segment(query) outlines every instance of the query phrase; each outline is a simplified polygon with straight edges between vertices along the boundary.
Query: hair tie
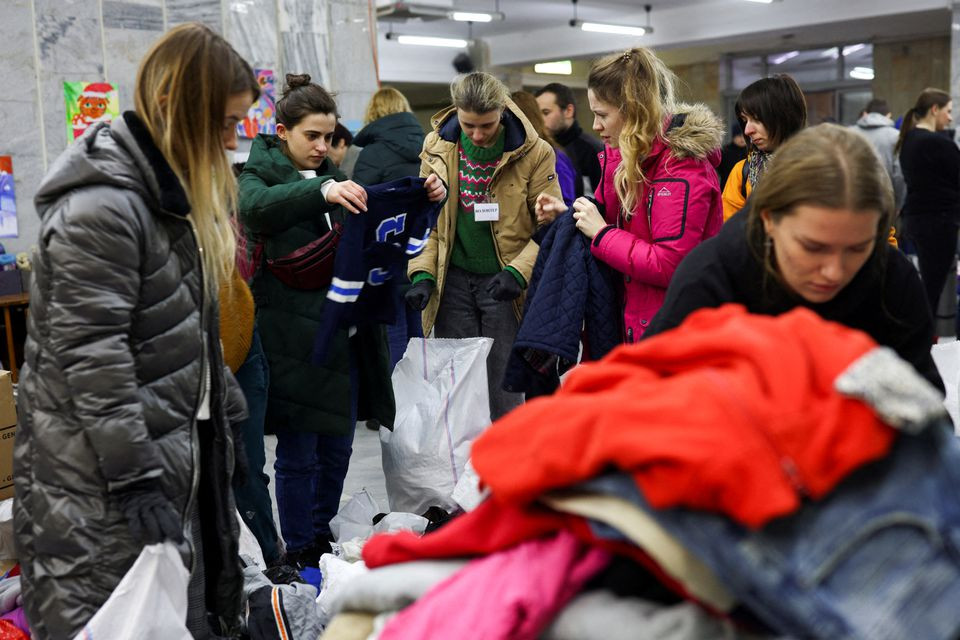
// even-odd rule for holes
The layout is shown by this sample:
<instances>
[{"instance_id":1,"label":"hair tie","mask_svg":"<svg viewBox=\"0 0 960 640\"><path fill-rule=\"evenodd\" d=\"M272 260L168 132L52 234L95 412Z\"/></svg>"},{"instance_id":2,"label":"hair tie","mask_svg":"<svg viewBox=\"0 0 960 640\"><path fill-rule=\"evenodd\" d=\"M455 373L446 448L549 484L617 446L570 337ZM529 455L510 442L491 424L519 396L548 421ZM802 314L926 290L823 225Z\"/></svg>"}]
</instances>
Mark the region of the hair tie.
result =
<instances>
[{"instance_id":1,"label":"hair tie","mask_svg":"<svg viewBox=\"0 0 960 640\"><path fill-rule=\"evenodd\" d=\"M631 51L627 51L623 54L622 58L624 62L629 61L631 57Z\"/></svg>"}]
</instances>

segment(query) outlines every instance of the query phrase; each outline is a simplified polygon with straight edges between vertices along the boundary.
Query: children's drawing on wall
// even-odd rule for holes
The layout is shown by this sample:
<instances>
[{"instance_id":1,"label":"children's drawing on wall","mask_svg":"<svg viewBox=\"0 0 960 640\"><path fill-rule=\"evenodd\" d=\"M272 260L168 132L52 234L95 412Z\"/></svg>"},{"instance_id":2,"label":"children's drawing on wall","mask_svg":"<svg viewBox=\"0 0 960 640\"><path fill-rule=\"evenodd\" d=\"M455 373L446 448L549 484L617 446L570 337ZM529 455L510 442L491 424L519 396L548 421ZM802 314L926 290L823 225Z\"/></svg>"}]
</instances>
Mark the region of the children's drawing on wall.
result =
<instances>
[{"instance_id":1,"label":"children's drawing on wall","mask_svg":"<svg viewBox=\"0 0 960 640\"><path fill-rule=\"evenodd\" d=\"M18 233L13 169L11 156L0 156L0 237L16 237Z\"/></svg>"},{"instance_id":2,"label":"children's drawing on wall","mask_svg":"<svg viewBox=\"0 0 960 640\"><path fill-rule=\"evenodd\" d=\"M119 103L116 89L112 84L104 82L64 82L64 90L68 138L70 142L82 135L88 127L97 122L103 121L108 122L119 115Z\"/></svg>"},{"instance_id":3,"label":"children's drawing on wall","mask_svg":"<svg viewBox=\"0 0 960 640\"><path fill-rule=\"evenodd\" d=\"M267 69L254 69L260 89L260 96L258 100L249 110L246 118L237 124L239 137L254 138L258 133L271 134L276 134L275 105L275 80L274 71Z\"/></svg>"}]
</instances>

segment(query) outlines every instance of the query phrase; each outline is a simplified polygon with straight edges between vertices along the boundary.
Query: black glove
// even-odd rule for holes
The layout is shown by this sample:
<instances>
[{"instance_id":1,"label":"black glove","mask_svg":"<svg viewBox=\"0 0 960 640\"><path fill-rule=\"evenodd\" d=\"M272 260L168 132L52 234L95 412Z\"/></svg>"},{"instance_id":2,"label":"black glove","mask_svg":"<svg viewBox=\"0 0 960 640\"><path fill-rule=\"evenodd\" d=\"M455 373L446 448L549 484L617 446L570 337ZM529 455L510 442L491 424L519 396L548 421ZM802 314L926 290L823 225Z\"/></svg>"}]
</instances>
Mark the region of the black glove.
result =
<instances>
[{"instance_id":1,"label":"black glove","mask_svg":"<svg viewBox=\"0 0 960 640\"><path fill-rule=\"evenodd\" d=\"M160 483L155 479L148 479L136 483L117 491L112 494L119 504L120 509L127 519L132 537L137 541L147 545L158 543L168 539L178 543L183 541L181 518L160 487Z\"/></svg>"},{"instance_id":2,"label":"black glove","mask_svg":"<svg viewBox=\"0 0 960 640\"><path fill-rule=\"evenodd\" d=\"M492 278L486 286L486 290L494 300L501 301L510 301L515 299L520 296L523 290L516 278L508 270L503 270Z\"/></svg>"},{"instance_id":3,"label":"black glove","mask_svg":"<svg viewBox=\"0 0 960 640\"><path fill-rule=\"evenodd\" d=\"M428 303L434 287L434 281L428 278L420 281L412 285L405 295L406 304L410 307L415 310L421 311L425 309Z\"/></svg>"}]
</instances>

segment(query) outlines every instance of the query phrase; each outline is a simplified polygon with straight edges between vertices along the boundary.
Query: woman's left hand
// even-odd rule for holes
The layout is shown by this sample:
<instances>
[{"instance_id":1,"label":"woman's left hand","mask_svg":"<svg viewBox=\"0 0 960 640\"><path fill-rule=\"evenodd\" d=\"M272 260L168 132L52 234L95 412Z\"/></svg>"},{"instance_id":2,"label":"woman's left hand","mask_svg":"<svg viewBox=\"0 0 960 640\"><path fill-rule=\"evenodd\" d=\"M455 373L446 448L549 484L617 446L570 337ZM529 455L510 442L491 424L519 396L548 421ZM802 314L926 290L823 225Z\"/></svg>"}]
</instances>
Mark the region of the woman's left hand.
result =
<instances>
[{"instance_id":1,"label":"woman's left hand","mask_svg":"<svg viewBox=\"0 0 960 640\"><path fill-rule=\"evenodd\" d=\"M426 189L429 201L434 202L442 201L447 196L447 191L441 179L435 174L431 174L426 180L423 187Z\"/></svg>"},{"instance_id":2,"label":"woman's left hand","mask_svg":"<svg viewBox=\"0 0 960 640\"><path fill-rule=\"evenodd\" d=\"M576 227L588 238L593 239L599 231L607 225L605 221L594 203L583 197L581 197L574 201L573 206L574 211L573 216L576 222Z\"/></svg>"}]
</instances>

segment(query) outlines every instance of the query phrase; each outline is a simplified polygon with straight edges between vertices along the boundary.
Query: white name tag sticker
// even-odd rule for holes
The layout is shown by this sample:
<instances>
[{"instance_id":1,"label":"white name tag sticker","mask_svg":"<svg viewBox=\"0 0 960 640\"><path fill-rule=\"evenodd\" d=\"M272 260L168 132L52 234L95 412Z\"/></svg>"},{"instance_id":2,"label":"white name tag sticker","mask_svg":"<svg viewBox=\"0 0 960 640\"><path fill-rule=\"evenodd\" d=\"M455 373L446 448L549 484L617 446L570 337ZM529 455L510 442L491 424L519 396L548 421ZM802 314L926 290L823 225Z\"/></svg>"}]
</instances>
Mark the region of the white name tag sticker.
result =
<instances>
[{"instance_id":1,"label":"white name tag sticker","mask_svg":"<svg viewBox=\"0 0 960 640\"><path fill-rule=\"evenodd\" d=\"M499 203L475 203L474 208L475 222L494 222L499 220Z\"/></svg>"}]
</instances>

